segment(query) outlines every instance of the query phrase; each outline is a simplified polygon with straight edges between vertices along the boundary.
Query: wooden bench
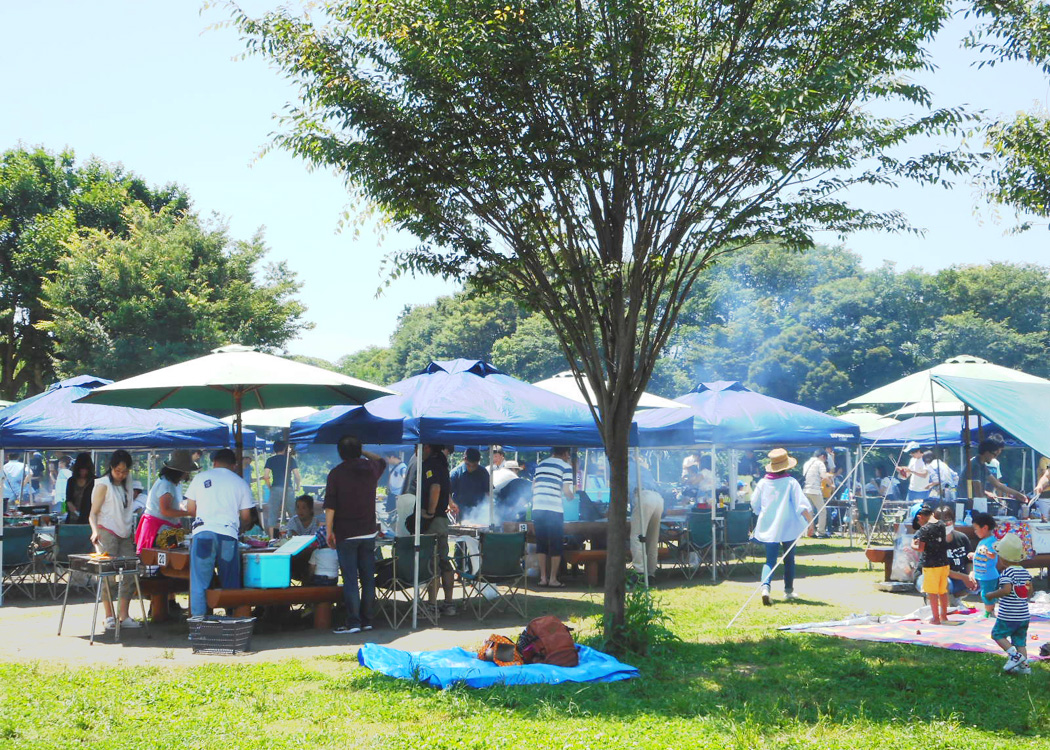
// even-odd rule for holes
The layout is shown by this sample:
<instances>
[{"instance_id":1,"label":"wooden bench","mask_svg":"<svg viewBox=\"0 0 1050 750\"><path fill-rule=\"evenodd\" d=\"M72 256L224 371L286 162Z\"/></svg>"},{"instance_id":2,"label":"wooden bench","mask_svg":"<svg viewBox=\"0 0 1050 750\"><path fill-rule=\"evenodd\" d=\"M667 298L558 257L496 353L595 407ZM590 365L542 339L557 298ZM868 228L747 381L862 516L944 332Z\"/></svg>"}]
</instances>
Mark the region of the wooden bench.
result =
<instances>
[{"instance_id":1,"label":"wooden bench","mask_svg":"<svg viewBox=\"0 0 1050 750\"><path fill-rule=\"evenodd\" d=\"M600 575L606 564L607 556L607 550L601 550L565 550L562 554L563 561L568 565L577 565L583 567L588 585L595 588L599 583ZM672 551L665 547L660 547L658 551L658 559L665 560L671 557ZM630 563L630 553L626 558Z\"/></svg>"},{"instance_id":2,"label":"wooden bench","mask_svg":"<svg viewBox=\"0 0 1050 750\"><path fill-rule=\"evenodd\" d=\"M159 576L155 577L140 577L140 586L143 595L150 599L150 617L152 622L165 622L168 618L168 601L171 593L189 592L189 581L184 579Z\"/></svg>"},{"instance_id":3,"label":"wooden bench","mask_svg":"<svg viewBox=\"0 0 1050 750\"><path fill-rule=\"evenodd\" d=\"M294 586L285 588L273 588L209 589L206 593L207 604L211 609L220 608L232 609L235 617L250 617L253 606L305 604L314 604L314 627L319 630L330 629L332 624L332 604L343 601L343 590L341 586Z\"/></svg>"}]
</instances>

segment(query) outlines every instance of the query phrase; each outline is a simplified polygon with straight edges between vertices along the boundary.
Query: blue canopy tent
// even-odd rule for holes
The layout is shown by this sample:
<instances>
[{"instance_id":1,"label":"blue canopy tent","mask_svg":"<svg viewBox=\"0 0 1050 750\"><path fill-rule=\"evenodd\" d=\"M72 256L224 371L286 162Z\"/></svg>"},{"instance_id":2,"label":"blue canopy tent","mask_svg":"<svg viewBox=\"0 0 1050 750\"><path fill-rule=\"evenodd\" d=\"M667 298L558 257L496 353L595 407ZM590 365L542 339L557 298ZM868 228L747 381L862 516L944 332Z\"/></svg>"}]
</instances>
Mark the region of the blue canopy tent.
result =
<instances>
[{"instance_id":1,"label":"blue canopy tent","mask_svg":"<svg viewBox=\"0 0 1050 750\"><path fill-rule=\"evenodd\" d=\"M364 442L384 444L415 444L434 443L468 445L500 443L505 445L603 447L601 435L589 407L506 375L492 365L481 360L457 359L432 362L419 374L389 386L397 395L380 397L360 407L335 407L292 422L290 430L291 442L336 442L342 435L354 435ZM691 416L683 409L676 409L677 419L667 418L646 432L647 445L670 444L691 432ZM630 424L631 445L640 445L638 426ZM423 464L417 453L417 472ZM416 519L421 518L418 496Z\"/></svg>"},{"instance_id":2,"label":"blue canopy tent","mask_svg":"<svg viewBox=\"0 0 1050 750\"><path fill-rule=\"evenodd\" d=\"M43 393L15 404L0 411L0 447L7 449L55 449L78 448L110 449L121 448L144 449L226 445L229 439L229 426L219 420L186 409L160 409L154 410L109 406L75 402L95 389L113 381L85 375L56 383Z\"/></svg>"},{"instance_id":3,"label":"blue canopy tent","mask_svg":"<svg viewBox=\"0 0 1050 750\"><path fill-rule=\"evenodd\" d=\"M860 438L864 445L876 444L887 447L901 447L913 441L925 447L934 445L957 446L964 444L964 421L962 416L948 416L933 418L926 415L908 419L888 427L863 433ZM996 424L987 421L982 428L987 432L1002 432L1009 445L1022 445L1019 441ZM978 430L974 425L971 430L971 442L976 442Z\"/></svg>"},{"instance_id":4,"label":"blue canopy tent","mask_svg":"<svg viewBox=\"0 0 1050 750\"><path fill-rule=\"evenodd\" d=\"M712 467L715 463L717 447L744 448L771 446L779 447L855 443L859 441L859 428L853 424L805 407L755 392L737 381L715 381L699 384L692 391L674 400L687 406L693 417L693 436L687 445L710 447ZM712 538L718 538L715 526L717 483L712 489ZM645 418L654 419L661 410L657 409L646 413ZM731 473L735 473L736 461L730 461ZM716 578L716 566L712 565L712 580Z\"/></svg>"}]
</instances>

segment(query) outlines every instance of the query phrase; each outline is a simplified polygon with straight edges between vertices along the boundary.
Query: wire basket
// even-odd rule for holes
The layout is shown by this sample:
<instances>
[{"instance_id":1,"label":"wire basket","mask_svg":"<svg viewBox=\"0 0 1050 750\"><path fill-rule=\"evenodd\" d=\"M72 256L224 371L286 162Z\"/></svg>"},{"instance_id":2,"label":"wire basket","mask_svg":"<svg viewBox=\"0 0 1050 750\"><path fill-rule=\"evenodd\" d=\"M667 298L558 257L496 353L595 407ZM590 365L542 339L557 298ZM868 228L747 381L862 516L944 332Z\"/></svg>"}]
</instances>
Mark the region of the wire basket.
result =
<instances>
[{"instance_id":1,"label":"wire basket","mask_svg":"<svg viewBox=\"0 0 1050 750\"><path fill-rule=\"evenodd\" d=\"M249 651L254 628L255 618L220 617L216 616L202 617L189 617L189 639L193 653L231 655Z\"/></svg>"}]
</instances>

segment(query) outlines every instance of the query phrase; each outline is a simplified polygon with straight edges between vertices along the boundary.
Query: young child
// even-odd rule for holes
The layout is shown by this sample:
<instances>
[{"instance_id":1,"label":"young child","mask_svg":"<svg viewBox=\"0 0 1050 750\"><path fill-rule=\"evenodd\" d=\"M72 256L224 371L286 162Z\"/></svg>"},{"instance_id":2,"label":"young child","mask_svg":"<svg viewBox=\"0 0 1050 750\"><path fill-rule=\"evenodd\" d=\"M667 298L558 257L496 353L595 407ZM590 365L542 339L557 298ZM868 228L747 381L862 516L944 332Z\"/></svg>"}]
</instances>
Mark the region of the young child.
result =
<instances>
[{"instance_id":1,"label":"young child","mask_svg":"<svg viewBox=\"0 0 1050 750\"><path fill-rule=\"evenodd\" d=\"M312 535L316 533L319 521L314 512L314 499L310 494L305 494L296 498L295 507L296 515L289 520L287 530L289 536L300 535Z\"/></svg>"},{"instance_id":2,"label":"young child","mask_svg":"<svg viewBox=\"0 0 1050 750\"><path fill-rule=\"evenodd\" d=\"M912 547L919 551L924 576L923 589L929 600L932 614L931 623L935 625L948 624L947 616L948 594L948 574L950 567L947 553L948 547L945 524L941 520L938 513L927 505L923 505L917 514L914 525L922 524L912 541Z\"/></svg>"},{"instance_id":3,"label":"young child","mask_svg":"<svg viewBox=\"0 0 1050 750\"><path fill-rule=\"evenodd\" d=\"M1018 564L1026 556L1023 544L1017 534L1007 533L993 546L998 556L997 565L1000 572L999 587L988 594L988 599L999 600L996 621L991 633L993 639L1007 653L1007 659L1003 671L1024 674L1031 674L1027 656L1026 641L1030 618L1028 599L1032 592L1031 575Z\"/></svg>"},{"instance_id":4,"label":"young child","mask_svg":"<svg viewBox=\"0 0 1050 750\"><path fill-rule=\"evenodd\" d=\"M997 565L997 554L994 547L995 539L992 533L997 524L995 520L989 513L979 512L972 516L972 528L979 541L974 552L969 555L973 561L973 569L970 575L971 580L978 586L981 598L985 608L985 618L994 618L995 602L987 596L999 587L999 571Z\"/></svg>"},{"instance_id":5,"label":"young child","mask_svg":"<svg viewBox=\"0 0 1050 750\"><path fill-rule=\"evenodd\" d=\"M338 556L336 550L326 547L314 549L309 561L310 571L310 579L311 585L318 586L336 585L338 581L339 569Z\"/></svg>"}]
</instances>

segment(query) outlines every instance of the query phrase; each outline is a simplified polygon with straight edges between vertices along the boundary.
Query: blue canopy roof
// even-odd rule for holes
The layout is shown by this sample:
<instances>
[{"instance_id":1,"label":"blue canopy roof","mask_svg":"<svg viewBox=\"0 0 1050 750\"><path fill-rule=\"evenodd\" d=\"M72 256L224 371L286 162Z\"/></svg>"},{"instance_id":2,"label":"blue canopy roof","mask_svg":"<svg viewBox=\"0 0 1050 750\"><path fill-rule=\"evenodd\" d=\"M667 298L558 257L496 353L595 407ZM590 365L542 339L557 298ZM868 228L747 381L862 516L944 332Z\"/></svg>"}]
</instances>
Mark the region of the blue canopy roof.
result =
<instances>
[{"instance_id":1,"label":"blue canopy roof","mask_svg":"<svg viewBox=\"0 0 1050 750\"><path fill-rule=\"evenodd\" d=\"M228 425L216 419L185 409L158 409L152 410L74 402L96 389L113 381L85 375L56 383L43 393L15 404L0 411L0 446L6 449L122 448L166 448L196 446L222 446L228 442L230 434Z\"/></svg>"},{"instance_id":2,"label":"blue canopy roof","mask_svg":"<svg viewBox=\"0 0 1050 750\"><path fill-rule=\"evenodd\" d=\"M712 444L729 447L838 444L858 441L860 429L855 425L811 409L752 391L737 381L716 381L700 384L690 392L674 400L688 406L694 418L692 445Z\"/></svg>"},{"instance_id":3,"label":"blue canopy roof","mask_svg":"<svg viewBox=\"0 0 1050 750\"><path fill-rule=\"evenodd\" d=\"M294 421L291 426L290 439L294 442L337 442L342 435L353 434L365 442L383 444L433 442L465 445L499 443L521 446L556 446L601 447L602 438L588 407L506 375L490 364L479 360L434 361L420 374L390 385L399 395L381 397L359 407L334 407ZM673 440L691 415L679 414L677 420L668 420L647 432L647 445L659 444L664 439ZM631 444L638 444L638 426L631 424Z\"/></svg>"},{"instance_id":4,"label":"blue canopy roof","mask_svg":"<svg viewBox=\"0 0 1050 750\"><path fill-rule=\"evenodd\" d=\"M955 446L963 444L964 419L961 415L936 417L936 427L933 417L927 416L914 417L884 428L863 433L861 439L863 443L889 447L899 447L913 441L919 443L921 447L926 448L936 445ZM992 432L999 432L1004 434L1008 444L1015 445L1021 444L999 426L986 420L981 427L985 434ZM970 421L971 442L976 442L978 433L977 418L973 417Z\"/></svg>"},{"instance_id":5,"label":"blue canopy roof","mask_svg":"<svg viewBox=\"0 0 1050 750\"><path fill-rule=\"evenodd\" d=\"M933 375L933 380L949 390L973 409L999 425L1022 442L1044 455L1050 455L1050 433L1046 430L1050 420L1050 384L1044 383L994 381L952 376Z\"/></svg>"}]
</instances>

